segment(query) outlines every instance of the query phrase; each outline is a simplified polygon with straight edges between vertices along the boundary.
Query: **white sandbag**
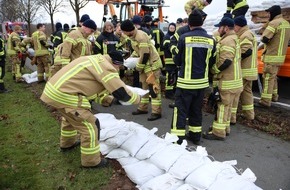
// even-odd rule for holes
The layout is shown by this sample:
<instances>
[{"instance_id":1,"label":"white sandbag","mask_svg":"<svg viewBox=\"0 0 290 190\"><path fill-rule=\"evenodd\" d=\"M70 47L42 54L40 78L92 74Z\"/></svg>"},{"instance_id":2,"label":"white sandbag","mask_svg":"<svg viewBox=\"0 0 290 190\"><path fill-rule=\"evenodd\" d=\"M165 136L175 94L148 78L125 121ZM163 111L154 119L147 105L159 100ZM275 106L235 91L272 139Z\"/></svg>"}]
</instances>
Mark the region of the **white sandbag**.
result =
<instances>
[{"instance_id":1,"label":"white sandbag","mask_svg":"<svg viewBox=\"0 0 290 190\"><path fill-rule=\"evenodd\" d=\"M130 85L126 85L127 88L131 91L138 94L138 95L142 97L143 96L148 93L149 93L149 90L145 90L141 88L129 86ZM132 105L132 103L128 102L120 101L119 99L119 102L123 105Z\"/></svg>"},{"instance_id":2,"label":"white sandbag","mask_svg":"<svg viewBox=\"0 0 290 190\"><path fill-rule=\"evenodd\" d=\"M257 179L256 175L253 173L251 169L247 168L241 175L241 177L242 177L247 180L254 183Z\"/></svg>"},{"instance_id":3,"label":"white sandbag","mask_svg":"<svg viewBox=\"0 0 290 190\"><path fill-rule=\"evenodd\" d=\"M121 132L119 132L118 135L115 136L106 140L105 143L115 148L117 148L121 146L124 142L134 134L133 132L129 132L127 133L123 131Z\"/></svg>"},{"instance_id":4,"label":"white sandbag","mask_svg":"<svg viewBox=\"0 0 290 190\"><path fill-rule=\"evenodd\" d=\"M183 180L191 173L197 168L203 164L204 164L207 157L205 157L195 152L191 152L185 151L172 166L169 170L168 173L172 174L175 178L182 180Z\"/></svg>"},{"instance_id":5,"label":"white sandbag","mask_svg":"<svg viewBox=\"0 0 290 190\"><path fill-rule=\"evenodd\" d=\"M189 184L183 184L183 185L177 188L176 190L197 190L194 188Z\"/></svg>"},{"instance_id":6,"label":"white sandbag","mask_svg":"<svg viewBox=\"0 0 290 190\"><path fill-rule=\"evenodd\" d=\"M128 164L124 166L123 167L126 172L127 175L130 179L132 181L138 185L141 186L148 181L157 176L164 174L164 170L162 170L157 167L149 161L147 160L143 160L132 164Z\"/></svg>"},{"instance_id":7,"label":"white sandbag","mask_svg":"<svg viewBox=\"0 0 290 190\"><path fill-rule=\"evenodd\" d=\"M135 68L137 63L138 63L140 58L138 57L131 57L127 58L125 61L124 59L124 64L123 65L130 69L131 69Z\"/></svg>"},{"instance_id":8,"label":"white sandbag","mask_svg":"<svg viewBox=\"0 0 290 190\"><path fill-rule=\"evenodd\" d=\"M37 71L35 71L29 74L23 74L22 77L25 81L25 82L29 84L35 82L39 81L38 80L37 73Z\"/></svg>"},{"instance_id":9,"label":"white sandbag","mask_svg":"<svg viewBox=\"0 0 290 190\"><path fill-rule=\"evenodd\" d=\"M107 154L114 149L115 149L115 147L107 145L107 144L103 142L99 142L100 146L100 151L102 155L106 155Z\"/></svg>"},{"instance_id":10,"label":"white sandbag","mask_svg":"<svg viewBox=\"0 0 290 190\"><path fill-rule=\"evenodd\" d=\"M177 144L172 144L170 145L165 147L151 156L149 159L151 162L161 169L168 171L170 168L177 160L186 150L181 146Z\"/></svg>"},{"instance_id":11,"label":"white sandbag","mask_svg":"<svg viewBox=\"0 0 290 190\"><path fill-rule=\"evenodd\" d=\"M139 150L149 139L150 135L153 135L157 130L157 128L153 128L153 129L149 131L149 130L143 127L144 128L136 128L134 132L132 134L121 146L121 148L122 148L130 153L131 156L135 156L136 154Z\"/></svg>"},{"instance_id":12,"label":"white sandbag","mask_svg":"<svg viewBox=\"0 0 290 190\"><path fill-rule=\"evenodd\" d=\"M164 147L169 145L170 144L163 139L155 135L151 135L147 143L142 147L140 149L135 156L137 158L140 160L148 159L149 158L154 154L160 150L164 148Z\"/></svg>"},{"instance_id":13,"label":"white sandbag","mask_svg":"<svg viewBox=\"0 0 290 190\"><path fill-rule=\"evenodd\" d=\"M262 190L261 188L257 186L252 182L248 181L241 176L239 175L237 175L231 178L229 178L217 179L209 188L209 190L234 190Z\"/></svg>"},{"instance_id":14,"label":"white sandbag","mask_svg":"<svg viewBox=\"0 0 290 190\"><path fill-rule=\"evenodd\" d=\"M171 175L169 173L165 173L165 174L158 176L148 181L139 188L141 190L175 190L179 187L184 184L184 181L180 180L179 180L175 178Z\"/></svg>"},{"instance_id":15,"label":"white sandbag","mask_svg":"<svg viewBox=\"0 0 290 190\"><path fill-rule=\"evenodd\" d=\"M117 159L117 160L122 166L123 167L129 164L133 164L138 162L141 161L136 158L129 156L130 157L125 157Z\"/></svg>"},{"instance_id":16,"label":"white sandbag","mask_svg":"<svg viewBox=\"0 0 290 190\"><path fill-rule=\"evenodd\" d=\"M120 148L116 149L115 149L109 152L106 156L106 158L115 159L123 158L128 157L130 156L128 152Z\"/></svg>"},{"instance_id":17,"label":"white sandbag","mask_svg":"<svg viewBox=\"0 0 290 190\"><path fill-rule=\"evenodd\" d=\"M94 115L97 119L98 117L98 119L100 123L100 128L103 129L107 127L117 126L115 125L117 125L119 121L117 120L113 114L105 113L99 113Z\"/></svg>"},{"instance_id":18,"label":"white sandbag","mask_svg":"<svg viewBox=\"0 0 290 190\"><path fill-rule=\"evenodd\" d=\"M208 189L216 180L221 179L229 178L233 177L237 175L236 170L230 165L222 163L222 162L215 161L213 162L208 163L202 165L193 171L185 180L185 182L193 186L194 188L199 189Z\"/></svg>"},{"instance_id":19,"label":"white sandbag","mask_svg":"<svg viewBox=\"0 0 290 190\"><path fill-rule=\"evenodd\" d=\"M104 141L109 138L111 138L115 136L121 131L123 131L127 129L128 131L128 129L123 127L119 125L114 126L108 127L107 127L101 130L100 133L100 141Z\"/></svg>"}]
</instances>

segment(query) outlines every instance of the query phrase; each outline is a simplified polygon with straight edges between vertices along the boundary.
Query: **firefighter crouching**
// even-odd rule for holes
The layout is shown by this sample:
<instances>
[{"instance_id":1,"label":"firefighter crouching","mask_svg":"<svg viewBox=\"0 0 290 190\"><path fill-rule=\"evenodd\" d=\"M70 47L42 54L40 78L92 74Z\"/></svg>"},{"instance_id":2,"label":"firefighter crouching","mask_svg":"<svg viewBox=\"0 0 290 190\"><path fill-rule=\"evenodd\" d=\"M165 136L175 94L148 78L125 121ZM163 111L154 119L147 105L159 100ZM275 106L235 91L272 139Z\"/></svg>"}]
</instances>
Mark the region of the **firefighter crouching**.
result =
<instances>
[{"instance_id":1,"label":"firefighter crouching","mask_svg":"<svg viewBox=\"0 0 290 190\"><path fill-rule=\"evenodd\" d=\"M161 73L160 70L162 67L162 63L157 51L155 47L152 43L149 36L144 32L134 27L133 23L129 20L126 20L121 24L121 28L125 35L129 37L131 41L132 47L135 53L140 57L139 61L136 65L136 69L140 74L140 81L142 84L142 89L149 89L151 98L151 105L152 111L151 116L146 120L151 121L156 120L161 118L161 91L159 78ZM143 96L141 102L138 107L137 111L132 112L133 115L148 114L149 94Z\"/></svg>"},{"instance_id":2,"label":"firefighter crouching","mask_svg":"<svg viewBox=\"0 0 290 190\"><path fill-rule=\"evenodd\" d=\"M21 26L17 25L14 28L14 30L9 36L7 44L7 54L12 62L12 70L13 80L14 78L16 82L20 82L24 80L22 80L21 67L21 61L19 57L20 54L21 56L21 49L20 45L21 41L19 34L20 34L22 30Z\"/></svg>"},{"instance_id":3,"label":"firefighter crouching","mask_svg":"<svg viewBox=\"0 0 290 190\"><path fill-rule=\"evenodd\" d=\"M107 165L107 161L105 159L101 159L100 154L99 136L100 134L100 125L98 119L93 115L89 101L97 97L99 93L107 89L116 99L133 104L137 104L141 101L139 95L128 90L125 84L120 78L116 68L123 63L123 57L119 52L115 51L107 55L100 55L102 54L81 57L73 61L54 75L47 83L40 99L49 105L58 109L61 114L70 124L70 125L61 128L60 147L62 151L66 151L72 149L80 144L81 148L81 163L83 167L101 167ZM77 133L80 132L80 143L77 139Z\"/></svg>"},{"instance_id":4,"label":"firefighter crouching","mask_svg":"<svg viewBox=\"0 0 290 190\"><path fill-rule=\"evenodd\" d=\"M52 50L52 46L48 44L47 39L47 38L44 32L45 30L45 25L41 23L40 23L38 24L37 25L37 31L35 31L32 35L33 45L35 52L35 60L37 65L37 69L38 83L45 82L44 75L45 72L46 78L47 80L50 75L50 64L51 62L50 53L47 48L51 48Z\"/></svg>"},{"instance_id":5,"label":"firefighter crouching","mask_svg":"<svg viewBox=\"0 0 290 190\"><path fill-rule=\"evenodd\" d=\"M186 127L187 123L186 119L188 118L188 134L189 140L195 144L199 144L202 132L202 108L205 89L209 87L208 70L215 62L215 48L216 48L214 39L201 27L203 24L202 16L198 10L194 10L189 16L189 23L190 31L185 34L181 35L178 44L178 53L174 58L176 65L180 67L176 86L175 99L175 106L172 119L171 133L176 135L180 138L176 143L181 144L186 135Z\"/></svg>"},{"instance_id":6,"label":"firefighter crouching","mask_svg":"<svg viewBox=\"0 0 290 190\"><path fill-rule=\"evenodd\" d=\"M284 63L286 56L287 49L290 36L290 27L289 22L282 17L281 10L280 6L275 5L265 11L270 12L270 17L268 25L263 33L261 37L261 41L265 44L265 48L263 53L262 60L264 63L263 76L262 74L263 80L263 90L261 95L261 99L259 102L259 104L266 107L270 107L272 101L274 102L278 101L278 94L277 75L278 71L279 73L280 66Z\"/></svg>"},{"instance_id":7,"label":"firefighter crouching","mask_svg":"<svg viewBox=\"0 0 290 190\"><path fill-rule=\"evenodd\" d=\"M218 106L216 116L212 126L209 131L203 134L203 138L211 140L224 140L226 136L230 134L230 125L231 109L233 102L235 98L239 97L243 89L242 73L241 68L240 58L241 54L239 40L233 29L234 29L234 22L232 18L223 17L219 24L215 25L215 26L219 27L219 31L221 38L217 45L217 51L216 62L211 69L211 72L215 75L213 80L217 81L217 85L219 92L220 96L220 100L217 106Z\"/></svg>"}]
</instances>

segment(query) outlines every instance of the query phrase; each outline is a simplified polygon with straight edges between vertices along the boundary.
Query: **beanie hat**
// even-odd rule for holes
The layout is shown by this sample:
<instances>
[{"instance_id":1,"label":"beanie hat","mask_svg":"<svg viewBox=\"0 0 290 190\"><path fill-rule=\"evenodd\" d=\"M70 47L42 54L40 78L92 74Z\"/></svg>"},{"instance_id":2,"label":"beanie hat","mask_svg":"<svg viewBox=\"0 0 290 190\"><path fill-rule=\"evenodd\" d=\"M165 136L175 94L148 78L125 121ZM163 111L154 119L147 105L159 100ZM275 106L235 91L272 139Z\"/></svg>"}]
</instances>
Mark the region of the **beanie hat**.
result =
<instances>
[{"instance_id":1,"label":"beanie hat","mask_svg":"<svg viewBox=\"0 0 290 190\"><path fill-rule=\"evenodd\" d=\"M58 30L62 28L62 24L59 22L58 21L55 25L57 31Z\"/></svg>"},{"instance_id":2,"label":"beanie hat","mask_svg":"<svg viewBox=\"0 0 290 190\"><path fill-rule=\"evenodd\" d=\"M117 65L122 65L124 62L124 60L121 52L116 50L114 50L108 53L108 54L111 58L113 63Z\"/></svg>"},{"instance_id":3,"label":"beanie hat","mask_svg":"<svg viewBox=\"0 0 290 190\"><path fill-rule=\"evenodd\" d=\"M219 23L213 26L218 27L223 26L234 27L234 20L230 18L226 17L223 17Z\"/></svg>"},{"instance_id":4,"label":"beanie hat","mask_svg":"<svg viewBox=\"0 0 290 190\"><path fill-rule=\"evenodd\" d=\"M203 21L202 16L198 10L193 10L189 16L188 18L188 22L189 26L201 26L203 25Z\"/></svg>"},{"instance_id":5,"label":"beanie hat","mask_svg":"<svg viewBox=\"0 0 290 190\"><path fill-rule=\"evenodd\" d=\"M130 32L134 30L135 28L134 24L128 19L124 21L121 23L121 30L123 31Z\"/></svg>"},{"instance_id":6,"label":"beanie hat","mask_svg":"<svg viewBox=\"0 0 290 190\"><path fill-rule=\"evenodd\" d=\"M227 17L232 19L233 17L234 16L230 13L224 13L223 17Z\"/></svg>"},{"instance_id":7,"label":"beanie hat","mask_svg":"<svg viewBox=\"0 0 290 190\"><path fill-rule=\"evenodd\" d=\"M131 21L132 21L133 24L141 25L142 21L142 18L140 16L136 15L134 15Z\"/></svg>"},{"instance_id":8,"label":"beanie hat","mask_svg":"<svg viewBox=\"0 0 290 190\"><path fill-rule=\"evenodd\" d=\"M88 14L84 14L84 16L83 14L79 22L83 22L82 23L91 18L89 16Z\"/></svg>"},{"instance_id":9,"label":"beanie hat","mask_svg":"<svg viewBox=\"0 0 290 190\"><path fill-rule=\"evenodd\" d=\"M96 24L93 20L89 19L87 20L83 23L83 27L84 26L91 29L96 30L97 28Z\"/></svg>"},{"instance_id":10,"label":"beanie hat","mask_svg":"<svg viewBox=\"0 0 290 190\"><path fill-rule=\"evenodd\" d=\"M238 26L242 27L247 25L247 21L245 17L242 15L241 16L235 17L234 20L234 24Z\"/></svg>"},{"instance_id":11,"label":"beanie hat","mask_svg":"<svg viewBox=\"0 0 290 190\"><path fill-rule=\"evenodd\" d=\"M209 3L207 4L211 4L212 0L205 0Z\"/></svg>"},{"instance_id":12,"label":"beanie hat","mask_svg":"<svg viewBox=\"0 0 290 190\"><path fill-rule=\"evenodd\" d=\"M69 29L69 26L66 22L63 27L65 28L63 29Z\"/></svg>"},{"instance_id":13,"label":"beanie hat","mask_svg":"<svg viewBox=\"0 0 290 190\"><path fill-rule=\"evenodd\" d=\"M182 18L178 18L176 22L178 24L182 23L183 21L183 19Z\"/></svg>"},{"instance_id":14,"label":"beanie hat","mask_svg":"<svg viewBox=\"0 0 290 190\"><path fill-rule=\"evenodd\" d=\"M146 23L151 22L152 21L152 17L149 15L145 15L143 18L143 22Z\"/></svg>"},{"instance_id":15,"label":"beanie hat","mask_svg":"<svg viewBox=\"0 0 290 190\"><path fill-rule=\"evenodd\" d=\"M270 13L270 21L273 20L274 17L280 14L281 14L281 7L279 5L275 5L271 7L270 8L265 10L265 11Z\"/></svg>"}]
</instances>

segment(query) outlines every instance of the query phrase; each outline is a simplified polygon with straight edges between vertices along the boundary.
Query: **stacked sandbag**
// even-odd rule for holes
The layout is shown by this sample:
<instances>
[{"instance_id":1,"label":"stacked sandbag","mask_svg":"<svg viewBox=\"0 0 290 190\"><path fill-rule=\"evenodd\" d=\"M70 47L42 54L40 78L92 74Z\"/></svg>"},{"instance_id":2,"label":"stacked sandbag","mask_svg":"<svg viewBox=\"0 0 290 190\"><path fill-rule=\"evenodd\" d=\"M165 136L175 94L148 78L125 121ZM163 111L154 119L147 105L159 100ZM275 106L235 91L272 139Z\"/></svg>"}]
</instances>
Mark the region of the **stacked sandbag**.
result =
<instances>
[{"instance_id":1,"label":"stacked sandbag","mask_svg":"<svg viewBox=\"0 0 290 190\"><path fill-rule=\"evenodd\" d=\"M122 165L129 179L137 185L136 187L142 190L162 190L166 189L173 190L190 190L207 189L216 190L220 189L261 190L254 184L256 177L248 168L242 175L238 174L233 166L237 164L236 161L224 162L213 161L208 157L207 152L204 147L198 146L195 151L189 151L185 140L181 145L173 143L178 140L177 136L167 133L164 138L156 136L157 128L149 130L137 123L117 119L111 114L105 114L101 113L94 116L99 119L101 131L100 132L100 140L101 152L106 158L115 159ZM224 183L228 183L226 186Z\"/></svg>"}]
</instances>

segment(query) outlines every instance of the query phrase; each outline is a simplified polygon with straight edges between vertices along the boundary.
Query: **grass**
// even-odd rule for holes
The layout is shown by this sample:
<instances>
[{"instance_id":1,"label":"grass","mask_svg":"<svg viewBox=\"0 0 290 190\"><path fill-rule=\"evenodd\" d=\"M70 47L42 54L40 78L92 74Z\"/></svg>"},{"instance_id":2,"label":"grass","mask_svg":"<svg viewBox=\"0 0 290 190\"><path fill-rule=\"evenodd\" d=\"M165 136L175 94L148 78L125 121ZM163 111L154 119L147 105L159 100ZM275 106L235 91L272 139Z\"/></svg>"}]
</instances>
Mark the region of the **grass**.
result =
<instances>
[{"instance_id":1,"label":"grass","mask_svg":"<svg viewBox=\"0 0 290 190\"><path fill-rule=\"evenodd\" d=\"M40 189L44 190L49 189L101 189L109 182L110 178L113 174L112 168L98 169L83 169L80 167L81 163L80 158L80 149L78 148L66 153L59 152L59 146L60 124L46 107L37 97L36 93L40 93L44 86L40 84L28 85L24 83L15 83L12 79L11 73L7 73L4 79L6 87L14 91L4 94L0 94L0 125L1 129L0 138L0 189L8 189L12 190L17 189ZM33 93L34 88L38 89Z\"/></svg>"}]
</instances>

